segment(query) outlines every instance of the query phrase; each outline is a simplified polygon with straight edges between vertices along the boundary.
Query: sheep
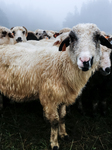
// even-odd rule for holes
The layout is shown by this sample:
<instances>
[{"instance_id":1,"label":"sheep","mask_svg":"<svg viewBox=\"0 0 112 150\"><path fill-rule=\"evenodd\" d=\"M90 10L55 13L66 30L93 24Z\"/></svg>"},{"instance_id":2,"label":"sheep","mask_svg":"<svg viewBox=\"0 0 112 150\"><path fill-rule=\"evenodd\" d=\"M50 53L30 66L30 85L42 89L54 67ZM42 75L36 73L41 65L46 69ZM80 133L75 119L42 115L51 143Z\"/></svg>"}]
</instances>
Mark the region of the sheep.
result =
<instances>
[{"instance_id":1,"label":"sheep","mask_svg":"<svg viewBox=\"0 0 112 150\"><path fill-rule=\"evenodd\" d=\"M34 32L38 40L40 40L46 37L50 39L50 37L45 30L39 29L35 30Z\"/></svg>"},{"instance_id":2,"label":"sheep","mask_svg":"<svg viewBox=\"0 0 112 150\"><path fill-rule=\"evenodd\" d=\"M28 31L27 38L27 40L34 40L38 41L37 37L36 36L32 31Z\"/></svg>"},{"instance_id":3,"label":"sheep","mask_svg":"<svg viewBox=\"0 0 112 150\"><path fill-rule=\"evenodd\" d=\"M20 46L27 48L25 47L32 47L30 48L34 47L32 48L41 47L45 47L43 48L47 47L50 47L50 50L52 47L54 52L54 50L58 51L57 47L59 47L59 44L55 45L54 44L55 40L54 42L54 39L48 39L50 40L46 39L42 39L44 40L35 41L37 40L29 40L26 42L18 43L15 45Z\"/></svg>"},{"instance_id":4,"label":"sheep","mask_svg":"<svg viewBox=\"0 0 112 150\"><path fill-rule=\"evenodd\" d=\"M79 24L74 26L70 32L68 36L61 44L58 51L53 49L53 47L35 47L34 51L30 50L29 46L25 48L25 47L14 45L0 46L0 73L1 71L0 80L0 92L7 96L13 100L19 102L37 99L39 97L41 105L42 105L45 117L50 121L51 125L51 137L50 135L51 148L54 150L59 150L58 137L58 133L60 137L65 139L68 138L68 134L66 132L64 118L66 114L66 106L72 105L75 101L78 95L80 95L83 88L87 82L91 75L96 69L99 63L101 55L100 44L107 46L109 49L112 45L102 36L98 27L94 24Z\"/></svg>"},{"instance_id":5,"label":"sheep","mask_svg":"<svg viewBox=\"0 0 112 150\"><path fill-rule=\"evenodd\" d=\"M11 30L14 36L13 41L14 39L14 44L15 44L19 42L25 42L28 40L26 38L28 33L27 29L23 26L15 26L17 27L12 27Z\"/></svg>"},{"instance_id":6,"label":"sheep","mask_svg":"<svg viewBox=\"0 0 112 150\"><path fill-rule=\"evenodd\" d=\"M3 44L13 44L13 39L12 41L13 36L11 30L3 26L0 26L0 45Z\"/></svg>"},{"instance_id":7,"label":"sheep","mask_svg":"<svg viewBox=\"0 0 112 150\"><path fill-rule=\"evenodd\" d=\"M112 53L111 49L106 48L105 46L101 46L102 54L103 54L101 59L104 59L105 60L100 63L100 67L95 73L89 80L86 86L83 90L82 94L77 98L77 102L76 105L78 109L81 113L81 114L86 115L84 114L89 115L93 117L95 117L98 112L102 115L104 116L106 115L107 107L107 103L108 97L111 92L112 76L111 69L112 71ZM110 60L105 58L107 57L108 58L108 56L110 56ZM111 38L112 37L108 37L109 41ZM103 31L102 34L106 35Z\"/></svg>"},{"instance_id":8,"label":"sheep","mask_svg":"<svg viewBox=\"0 0 112 150\"><path fill-rule=\"evenodd\" d=\"M60 33L64 33L72 31L70 30L72 29L67 27L62 29L58 32Z\"/></svg>"},{"instance_id":9,"label":"sheep","mask_svg":"<svg viewBox=\"0 0 112 150\"><path fill-rule=\"evenodd\" d=\"M108 40L112 45L112 36L110 36L109 35Z\"/></svg>"},{"instance_id":10,"label":"sheep","mask_svg":"<svg viewBox=\"0 0 112 150\"><path fill-rule=\"evenodd\" d=\"M46 30L47 34L49 32L53 34L57 33L56 32L52 30Z\"/></svg>"},{"instance_id":11,"label":"sheep","mask_svg":"<svg viewBox=\"0 0 112 150\"><path fill-rule=\"evenodd\" d=\"M55 46L56 45L60 45L65 38L69 35L69 32L64 32L66 33L63 33L59 35L56 37L53 45Z\"/></svg>"}]
</instances>

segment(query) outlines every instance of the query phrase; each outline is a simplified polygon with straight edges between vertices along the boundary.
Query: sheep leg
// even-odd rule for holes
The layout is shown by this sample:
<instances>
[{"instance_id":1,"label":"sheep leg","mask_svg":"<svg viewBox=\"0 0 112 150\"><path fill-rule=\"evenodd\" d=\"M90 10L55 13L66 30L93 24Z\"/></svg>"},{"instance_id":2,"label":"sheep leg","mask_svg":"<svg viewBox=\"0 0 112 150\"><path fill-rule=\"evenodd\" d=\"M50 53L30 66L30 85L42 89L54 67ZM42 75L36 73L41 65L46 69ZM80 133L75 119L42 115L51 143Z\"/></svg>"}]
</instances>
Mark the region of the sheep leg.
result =
<instances>
[{"instance_id":1,"label":"sheep leg","mask_svg":"<svg viewBox=\"0 0 112 150\"><path fill-rule=\"evenodd\" d=\"M66 109L66 105L61 105L59 108L59 119L60 117L59 124L59 133L60 137L66 140L68 139L68 134L66 133L65 122Z\"/></svg>"},{"instance_id":2,"label":"sheep leg","mask_svg":"<svg viewBox=\"0 0 112 150\"><path fill-rule=\"evenodd\" d=\"M105 116L106 115L106 111L107 105L106 99L104 99L104 100L100 102L100 110L102 115Z\"/></svg>"},{"instance_id":3,"label":"sheep leg","mask_svg":"<svg viewBox=\"0 0 112 150\"><path fill-rule=\"evenodd\" d=\"M58 138L58 134L59 122L59 117L57 109L57 106L52 106L54 105L50 103L50 105L46 105L44 108L45 117L50 121L51 125L51 130L50 141L52 150L59 150Z\"/></svg>"},{"instance_id":4,"label":"sheep leg","mask_svg":"<svg viewBox=\"0 0 112 150\"><path fill-rule=\"evenodd\" d=\"M95 117L97 113L98 106L98 102L94 102L93 105L93 114L91 114Z\"/></svg>"},{"instance_id":5,"label":"sheep leg","mask_svg":"<svg viewBox=\"0 0 112 150\"><path fill-rule=\"evenodd\" d=\"M3 108L3 97L0 93L0 112Z\"/></svg>"},{"instance_id":6,"label":"sheep leg","mask_svg":"<svg viewBox=\"0 0 112 150\"><path fill-rule=\"evenodd\" d=\"M82 102L82 95L80 95L81 96L77 99L77 103L78 111L83 115L85 115L85 113Z\"/></svg>"},{"instance_id":7,"label":"sheep leg","mask_svg":"<svg viewBox=\"0 0 112 150\"><path fill-rule=\"evenodd\" d=\"M54 150L58 150L59 149L58 138L58 130L59 122L55 120L51 123L51 137L50 135L51 148Z\"/></svg>"}]
</instances>

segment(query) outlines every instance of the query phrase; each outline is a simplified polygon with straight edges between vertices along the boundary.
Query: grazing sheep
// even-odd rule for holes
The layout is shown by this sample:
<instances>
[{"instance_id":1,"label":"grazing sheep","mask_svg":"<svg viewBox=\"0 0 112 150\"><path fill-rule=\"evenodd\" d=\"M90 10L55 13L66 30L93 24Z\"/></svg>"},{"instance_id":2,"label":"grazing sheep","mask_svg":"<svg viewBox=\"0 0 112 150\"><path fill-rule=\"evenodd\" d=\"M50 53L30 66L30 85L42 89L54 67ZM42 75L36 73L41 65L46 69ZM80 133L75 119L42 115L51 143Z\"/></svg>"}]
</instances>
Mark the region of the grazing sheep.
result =
<instances>
[{"instance_id":1,"label":"grazing sheep","mask_svg":"<svg viewBox=\"0 0 112 150\"><path fill-rule=\"evenodd\" d=\"M13 44L13 39L12 41L13 36L11 30L5 27L1 26L0 27L0 45L5 44Z\"/></svg>"},{"instance_id":2,"label":"grazing sheep","mask_svg":"<svg viewBox=\"0 0 112 150\"><path fill-rule=\"evenodd\" d=\"M43 47L37 46L32 52L31 48L14 45L10 46L11 45L5 46L0 46L0 89L1 93L18 102L26 101L39 98L42 105L45 116L51 123L51 137L50 135L51 148L54 150L59 150L58 137L58 133L61 138L66 138L69 136L66 132L64 118L66 114L66 107L74 103L77 96L81 94L82 88L84 87L91 75L96 69L99 63L101 55L100 43L110 48L111 44L102 36L99 30L96 25L92 24L80 24L73 27L67 38L62 42L59 48L59 51L53 49L53 47Z\"/></svg>"},{"instance_id":3,"label":"grazing sheep","mask_svg":"<svg viewBox=\"0 0 112 150\"><path fill-rule=\"evenodd\" d=\"M108 96L112 93L111 89L112 83L112 72L111 74L112 66L112 53L111 49L104 47L106 46L101 46L102 54L102 58L101 58L103 61L100 64L100 68L95 73L89 80L86 86L83 90L82 94L77 98L77 102L76 104L78 109L81 113L81 114L85 115L85 114L89 115L93 117L99 112L102 115L106 115L107 108L107 104ZM108 38L111 39L111 37ZM107 58L110 57L110 59ZM102 59L106 59L104 60Z\"/></svg>"},{"instance_id":4,"label":"grazing sheep","mask_svg":"<svg viewBox=\"0 0 112 150\"><path fill-rule=\"evenodd\" d=\"M40 29L36 29L38 30L34 30L36 31L34 32L38 40L44 39L46 37L50 39L50 37L45 30Z\"/></svg>"},{"instance_id":5,"label":"grazing sheep","mask_svg":"<svg viewBox=\"0 0 112 150\"><path fill-rule=\"evenodd\" d=\"M15 44L19 42L25 42L28 40L26 38L28 33L27 29L23 26L24 27L20 26L15 26L17 27L12 27L11 30L14 36L14 44Z\"/></svg>"}]
</instances>

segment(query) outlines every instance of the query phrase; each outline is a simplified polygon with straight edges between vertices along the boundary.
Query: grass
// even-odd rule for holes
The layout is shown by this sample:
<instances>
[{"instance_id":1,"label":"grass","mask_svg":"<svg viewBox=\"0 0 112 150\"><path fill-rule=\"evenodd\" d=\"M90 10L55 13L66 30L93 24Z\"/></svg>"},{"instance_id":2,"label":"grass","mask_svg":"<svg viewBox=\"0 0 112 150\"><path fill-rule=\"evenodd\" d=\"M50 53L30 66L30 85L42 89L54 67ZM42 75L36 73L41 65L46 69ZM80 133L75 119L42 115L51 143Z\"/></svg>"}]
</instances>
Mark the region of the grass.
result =
<instances>
[{"instance_id":1,"label":"grass","mask_svg":"<svg viewBox=\"0 0 112 150\"><path fill-rule=\"evenodd\" d=\"M50 150L50 144L49 140L50 136L50 124L44 120L43 115L42 107L39 102L34 102L18 104L17 103L11 104L7 104L7 105L4 109L0 117L0 150ZM98 114L95 118L92 118L88 116L82 116L77 110L75 105L72 106L66 117L66 125L67 131L70 137L70 140L66 142L60 139L59 138L60 150L112 150L112 104L111 99L112 99L111 95L108 99L109 105L107 113L107 116L103 117Z\"/></svg>"}]
</instances>

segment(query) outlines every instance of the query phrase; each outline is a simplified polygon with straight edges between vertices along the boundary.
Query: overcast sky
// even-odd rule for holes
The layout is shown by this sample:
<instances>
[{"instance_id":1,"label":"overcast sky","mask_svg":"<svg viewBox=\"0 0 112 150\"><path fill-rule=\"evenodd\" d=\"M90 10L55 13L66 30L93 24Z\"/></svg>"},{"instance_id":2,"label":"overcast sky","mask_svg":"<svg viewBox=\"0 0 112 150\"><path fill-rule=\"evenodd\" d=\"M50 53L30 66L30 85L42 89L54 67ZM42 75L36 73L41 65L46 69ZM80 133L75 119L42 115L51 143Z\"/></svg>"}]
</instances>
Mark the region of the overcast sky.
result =
<instances>
[{"instance_id":1,"label":"overcast sky","mask_svg":"<svg viewBox=\"0 0 112 150\"><path fill-rule=\"evenodd\" d=\"M92 1L99 1L97 0L0 0L0 9L3 13L4 16L5 14L4 20L2 20L1 19L0 25L3 25L2 22L3 21L5 22L5 26L9 28L13 27L14 26L24 26L29 30L33 30L33 31L39 28L42 29L47 30L45 29L60 30L62 27L63 29L63 22L65 21L65 17L66 19L68 13L74 14L76 8L79 13L84 3L85 5L85 6ZM112 0L106 0L108 1L112 4ZM112 14L111 17L112 19Z\"/></svg>"}]
</instances>

